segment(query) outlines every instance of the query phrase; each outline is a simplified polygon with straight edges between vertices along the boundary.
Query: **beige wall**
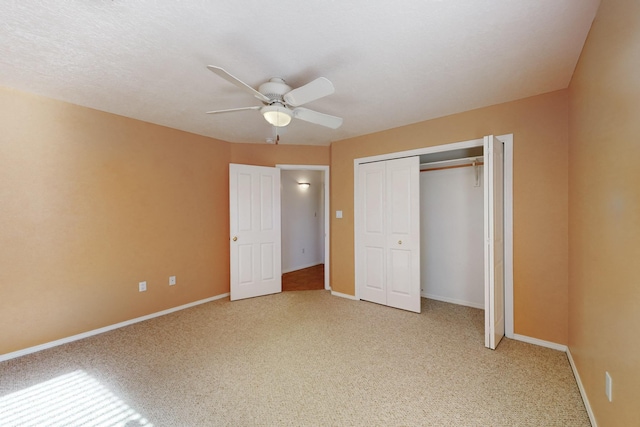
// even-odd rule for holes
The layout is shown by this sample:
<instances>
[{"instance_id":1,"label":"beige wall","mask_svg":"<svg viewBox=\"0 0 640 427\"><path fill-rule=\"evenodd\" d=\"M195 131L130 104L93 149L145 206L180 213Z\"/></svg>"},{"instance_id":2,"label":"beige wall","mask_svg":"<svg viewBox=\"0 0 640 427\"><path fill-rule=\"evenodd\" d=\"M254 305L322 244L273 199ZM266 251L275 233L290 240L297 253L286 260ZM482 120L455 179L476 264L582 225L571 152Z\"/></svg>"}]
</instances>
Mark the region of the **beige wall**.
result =
<instances>
[{"instance_id":1,"label":"beige wall","mask_svg":"<svg viewBox=\"0 0 640 427\"><path fill-rule=\"evenodd\" d=\"M640 3L636 0L603 0L591 30L570 86L570 183L569 187L570 237L569 347L576 364L599 426L640 426L640 410L638 406L640 395L640 284L638 277L638 261L640 257L640 88ZM604 392L606 370L613 377L613 402L609 403Z\"/></svg>"},{"instance_id":2,"label":"beige wall","mask_svg":"<svg viewBox=\"0 0 640 427\"><path fill-rule=\"evenodd\" d=\"M232 144L4 88L0 88L0 280L0 355L225 293L229 291L228 208L228 165L230 161L267 165L278 163L328 164L330 148L298 146L255 146ZM148 282L148 292L138 293L138 281ZM177 275L177 286L168 287L169 275Z\"/></svg>"},{"instance_id":3,"label":"beige wall","mask_svg":"<svg viewBox=\"0 0 640 427\"><path fill-rule=\"evenodd\" d=\"M231 152L230 163L237 163L262 166L274 166L278 164L309 165L320 165L329 166L330 162L330 147L326 146L292 145L240 144L231 144Z\"/></svg>"},{"instance_id":4,"label":"beige wall","mask_svg":"<svg viewBox=\"0 0 640 427\"><path fill-rule=\"evenodd\" d=\"M471 111L334 143L331 150L331 210L343 210L344 219L335 219L333 212L331 223L331 280L333 291L354 295L354 278L353 159L362 157L475 139L490 134L514 133L514 289L515 333L563 344L567 344L567 260L568 210L567 139L568 95L566 90Z\"/></svg>"},{"instance_id":5,"label":"beige wall","mask_svg":"<svg viewBox=\"0 0 640 427\"><path fill-rule=\"evenodd\" d=\"M7 89L0 89L0 201L0 234L3 238L0 249L1 325L0 354L61 338L226 292L228 288L228 243L218 237L228 229L228 208L220 202L228 193L228 144L219 141ZM144 279L148 284L148 292L139 293L136 285ZM177 275L176 287L167 286L169 275Z\"/></svg>"}]
</instances>

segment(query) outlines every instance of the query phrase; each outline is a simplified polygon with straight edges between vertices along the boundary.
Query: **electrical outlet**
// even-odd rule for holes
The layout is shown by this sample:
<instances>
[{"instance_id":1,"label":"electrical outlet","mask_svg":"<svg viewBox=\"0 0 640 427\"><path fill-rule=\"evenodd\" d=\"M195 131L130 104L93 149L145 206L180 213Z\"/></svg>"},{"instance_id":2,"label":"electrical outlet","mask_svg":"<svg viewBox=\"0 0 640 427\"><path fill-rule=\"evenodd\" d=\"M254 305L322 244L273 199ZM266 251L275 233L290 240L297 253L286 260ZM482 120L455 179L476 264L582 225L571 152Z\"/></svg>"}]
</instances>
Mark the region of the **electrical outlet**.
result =
<instances>
[{"instance_id":1,"label":"electrical outlet","mask_svg":"<svg viewBox=\"0 0 640 427\"><path fill-rule=\"evenodd\" d=\"M147 289L147 282L145 281L141 281L143 282L139 282L139 292L145 292Z\"/></svg>"},{"instance_id":2,"label":"electrical outlet","mask_svg":"<svg viewBox=\"0 0 640 427\"><path fill-rule=\"evenodd\" d=\"M605 371L605 393L610 403L612 400L612 379L609 373Z\"/></svg>"},{"instance_id":3,"label":"electrical outlet","mask_svg":"<svg viewBox=\"0 0 640 427\"><path fill-rule=\"evenodd\" d=\"M171 286L176 285L176 276L170 276L169 279L169 285Z\"/></svg>"}]
</instances>

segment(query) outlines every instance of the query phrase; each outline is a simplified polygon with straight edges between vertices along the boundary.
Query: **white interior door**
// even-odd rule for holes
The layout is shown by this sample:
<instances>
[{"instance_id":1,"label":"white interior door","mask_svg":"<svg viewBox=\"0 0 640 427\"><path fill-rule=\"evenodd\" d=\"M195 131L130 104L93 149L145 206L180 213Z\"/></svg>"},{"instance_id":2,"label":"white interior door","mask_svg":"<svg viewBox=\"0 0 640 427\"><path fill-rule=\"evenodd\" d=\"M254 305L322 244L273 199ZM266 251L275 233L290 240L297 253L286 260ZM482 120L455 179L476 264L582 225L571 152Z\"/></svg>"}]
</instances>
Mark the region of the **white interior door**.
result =
<instances>
[{"instance_id":1,"label":"white interior door","mask_svg":"<svg viewBox=\"0 0 640 427\"><path fill-rule=\"evenodd\" d=\"M420 264L419 223L419 157L406 158L359 165L358 172L359 216L356 223L359 230L359 245L357 249L357 285L360 298L369 301L411 311L420 312Z\"/></svg>"},{"instance_id":2,"label":"white interior door","mask_svg":"<svg viewBox=\"0 0 640 427\"><path fill-rule=\"evenodd\" d=\"M494 350L504 335L505 331L504 302L504 215L503 144L492 135L484 137L484 156L485 160L484 171L485 184L484 188L485 232L485 346Z\"/></svg>"},{"instance_id":3,"label":"white interior door","mask_svg":"<svg viewBox=\"0 0 640 427\"><path fill-rule=\"evenodd\" d=\"M281 232L280 203L280 169L236 164L230 164L230 300L235 300L282 292L281 271Z\"/></svg>"}]
</instances>

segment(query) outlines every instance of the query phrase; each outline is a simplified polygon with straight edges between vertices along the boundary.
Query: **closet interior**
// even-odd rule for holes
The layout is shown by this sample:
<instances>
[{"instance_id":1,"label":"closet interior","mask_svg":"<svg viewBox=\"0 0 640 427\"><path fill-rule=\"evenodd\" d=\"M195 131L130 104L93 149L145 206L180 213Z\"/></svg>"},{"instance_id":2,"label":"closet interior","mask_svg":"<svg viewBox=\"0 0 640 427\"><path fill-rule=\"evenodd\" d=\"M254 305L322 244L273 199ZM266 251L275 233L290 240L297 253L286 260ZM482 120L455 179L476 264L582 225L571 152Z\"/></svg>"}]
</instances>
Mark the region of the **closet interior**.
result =
<instances>
[{"instance_id":1,"label":"closet interior","mask_svg":"<svg viewBox=\"0 0 640 427\"><path fill-rule=\"evenodd\" d=\"M484 204L483 146L421 155L420 162L420 292L422 297L481 309L485 309L484 292Z\"/></svg>"}]
</instances>

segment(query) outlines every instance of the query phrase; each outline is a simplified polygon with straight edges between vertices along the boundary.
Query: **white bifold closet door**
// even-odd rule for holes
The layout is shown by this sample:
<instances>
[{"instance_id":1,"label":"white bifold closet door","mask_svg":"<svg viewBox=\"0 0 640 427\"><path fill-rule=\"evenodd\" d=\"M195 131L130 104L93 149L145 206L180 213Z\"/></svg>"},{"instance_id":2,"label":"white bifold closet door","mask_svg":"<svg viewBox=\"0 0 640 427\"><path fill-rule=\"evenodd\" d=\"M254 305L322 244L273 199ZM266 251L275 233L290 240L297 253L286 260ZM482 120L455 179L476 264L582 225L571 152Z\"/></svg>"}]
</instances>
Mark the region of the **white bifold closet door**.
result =
<instances>
[{"instance_id":1,"label":"white bifold closet door","mask_svg":"<svg viewBox=\"0 0 640 427\"><path fill-rule=\"evenodd\" d=\"M356 221L358 236L358 246L356 250L357 288L361 299L419 313L421 308L420 289L419 157L404 158L358 165L358 217Z\"/></svg>"},{"instance_id":2,"label":"white bifold closet door","mask_svg":"<svg viewBox=\"0 0 640 427\"><path fill-rule=\"evenodd\" d=\"M230 300L235 300L282 292L281 262L281 230L280 169L274 168L235 164L230 164L230 288Z\"/></svg>"},{"instance_id":3,"label":"white bifold closet door","mask_svg":"<svg viewBox=\"0 0 640 427\"><path fill-rule=\"evenodd\" d=\"M504 295L504 188L503 143L492 135L484 137L484 156L485 160L484 173L485 183L484 192L485 226L484 230L485 240L485 346L494 350L505 334Z\"/></svg>"}]
</instances>

